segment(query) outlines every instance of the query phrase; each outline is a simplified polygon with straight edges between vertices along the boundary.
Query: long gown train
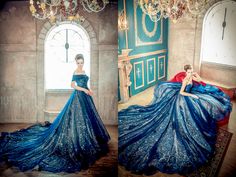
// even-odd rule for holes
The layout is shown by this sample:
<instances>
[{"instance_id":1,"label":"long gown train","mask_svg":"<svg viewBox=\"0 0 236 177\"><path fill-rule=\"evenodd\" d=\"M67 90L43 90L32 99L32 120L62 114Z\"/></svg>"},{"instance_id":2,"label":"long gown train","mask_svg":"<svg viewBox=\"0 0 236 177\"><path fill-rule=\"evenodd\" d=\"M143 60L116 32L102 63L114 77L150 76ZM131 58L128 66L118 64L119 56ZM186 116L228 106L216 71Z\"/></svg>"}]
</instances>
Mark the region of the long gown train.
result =
<instances>
[{"instance_id":1,"label":"long gown train","mask_svg":"<svg viewBox=\"0 0 236 177\"><path fill-rule=\"evenodd\" d=\"M172 82L162 82L155 87L153 101L147 106L134 105L122 110L118 113L119 125L119 163L127 169L135 173L140 173L151 174L156 172L157 170L166 173L174 173L187 174L207 162L209 158L213 155L216 138L216 120L223 118L230 113L232 106L229 97L216 87L209 85L204 86L196 83L187 85L184 91L197 95L199 99L179 94L182 83Z\"/></svg>"},{"instance_id":2,"label":"long gown train","mask_svg":"<svg viewBox=\"0 0 236 177\"><path fill-rule=\"evenodd\" d=\"M74 90L66 104L60 113L55 119L53 123L41 124L37 123L27 128L12 132L2 132L0 140L0 161L6 161L12 165L17 166L22 171L24 171L35 168L42 170L54 172L73 172L88 168L92 164L102 155L108 152L108 147L107 142L109 141L110 137L97 112L92 97L81 91ZM78 86L88 88L87 86L88 76L84 74L74 75L73 76L72 80L76 82Z\"/></svg>"}]
</instances>

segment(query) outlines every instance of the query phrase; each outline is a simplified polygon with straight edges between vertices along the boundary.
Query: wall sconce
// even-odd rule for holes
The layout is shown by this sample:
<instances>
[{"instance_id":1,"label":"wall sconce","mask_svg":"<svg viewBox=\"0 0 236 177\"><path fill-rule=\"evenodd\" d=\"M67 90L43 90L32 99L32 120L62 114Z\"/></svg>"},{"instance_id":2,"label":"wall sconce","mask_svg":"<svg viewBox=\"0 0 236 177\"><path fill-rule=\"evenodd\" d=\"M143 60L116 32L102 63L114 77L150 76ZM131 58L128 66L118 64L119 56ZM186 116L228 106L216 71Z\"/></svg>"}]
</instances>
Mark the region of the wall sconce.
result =
<instances>
[{"instance_id":1,"label":"wall sconce","mask_svg":"<svg viewBox=\"0 0 236 177\"><path fill-rule=\"evenodd\" d=\"M123 10L119 13L118 18L118 26L119 30L128 30L128 22L126 16L126 14L124 10Z\"/></svg>"}]
</instances>

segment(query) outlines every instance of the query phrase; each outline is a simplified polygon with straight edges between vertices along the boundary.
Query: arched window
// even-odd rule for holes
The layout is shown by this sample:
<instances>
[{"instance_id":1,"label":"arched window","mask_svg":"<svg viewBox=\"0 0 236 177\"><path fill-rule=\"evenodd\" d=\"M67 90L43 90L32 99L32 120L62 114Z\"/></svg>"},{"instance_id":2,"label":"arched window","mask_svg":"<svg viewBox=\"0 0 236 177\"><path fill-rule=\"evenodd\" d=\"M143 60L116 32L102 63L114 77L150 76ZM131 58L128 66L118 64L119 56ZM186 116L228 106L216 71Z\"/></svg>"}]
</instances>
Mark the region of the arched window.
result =
<instances>
[{"instance_id":1,"label":"arched window","mask_svg":"<svg viewBox=\"0 0 236 177\"><path fill-rule=\"evenodd\" d=\"M206 14L204 18L202 35L201 58L201 62L206 62L222 64L227 65L236 66L236 34L235 36L236 28L236 2L232 1L222 1L217 3L210 8Z\"/></svg>"},{"instance_id":2,"label":"arched window","mask_svg":"<svg viewBox=\"0 0 236 177\"><path fill-rule=\"evenodd\" d=\"M63 23L51 29L47 35L45 43L45 86L46 90L57 89L71 89L70 85L73 72L76 68L76 64L74 59L77 53L81 53L84 55L85 61L84 69L87 75L91 74L90 73L90 43L89 38L85 30L81 26L77 24L67 23Z\"/></svg>"}]
</instances>

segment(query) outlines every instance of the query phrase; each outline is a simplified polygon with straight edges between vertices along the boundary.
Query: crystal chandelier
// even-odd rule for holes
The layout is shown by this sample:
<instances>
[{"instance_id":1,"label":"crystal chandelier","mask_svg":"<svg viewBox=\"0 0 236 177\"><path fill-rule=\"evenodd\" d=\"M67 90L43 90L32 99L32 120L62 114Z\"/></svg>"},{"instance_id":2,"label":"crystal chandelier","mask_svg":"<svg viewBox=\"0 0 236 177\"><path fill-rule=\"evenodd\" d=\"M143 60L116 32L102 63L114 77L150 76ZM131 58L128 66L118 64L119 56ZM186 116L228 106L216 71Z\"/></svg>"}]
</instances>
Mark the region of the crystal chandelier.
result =
<instances>
[{"instance_id":1,"label":"crystal chandelier","mask_svg":"<svg viewBox=\"0 0 236 177\"><path fill-rule=\"evenodd\" d=\"M160 20L162 18L168 18L175 22L182 17L187 13L189 13L192 15L199 15L202 11L207 3L207 0L137 0L139 5L143 12L149 16L152 21L156 22Z\"/></svg>"},{"instance_id":2,"label":"crystal chandelier","mask_svg":"<svg viewBox=\"0 0 236 177\"><path fill-rule=\"evenodd\" d=\"M48 19L52 22L69 20L70 21L82 22L84 21L84 17L79 14L79 6L81 5L85 11L90 12L98 12L102 11L109 2L109 0L30 0L30 4L29 8L33 16L38 19L43 20Z\"/></svg>"}]
</instances>

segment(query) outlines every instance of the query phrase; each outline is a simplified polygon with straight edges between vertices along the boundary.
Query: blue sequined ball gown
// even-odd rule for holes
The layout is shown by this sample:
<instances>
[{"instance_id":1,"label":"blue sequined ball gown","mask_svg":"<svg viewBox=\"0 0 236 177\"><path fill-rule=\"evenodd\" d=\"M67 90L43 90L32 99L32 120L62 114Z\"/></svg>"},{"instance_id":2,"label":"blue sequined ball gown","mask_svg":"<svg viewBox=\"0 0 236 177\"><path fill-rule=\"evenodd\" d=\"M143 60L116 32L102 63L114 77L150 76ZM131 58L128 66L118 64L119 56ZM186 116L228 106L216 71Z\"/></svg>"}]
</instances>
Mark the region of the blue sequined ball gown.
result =
<instances>
[{"instance_id":1,"label":"blue sequined ball gown","mask_svg":"<svg viewBox=\"0 0 236 177\"><path fill-rule=\"evenodd\" d=\"M12 165L17 166L22 171L24 171L35 168L41 170L55 172L73 172L88 168L92 164L101 156L106 154L108 151L108 142L110 137L96 110L92 97L82 91L74 90L66 104L60 113L52 123L44 124L35 124L25 129L13 132L2 132L0 140L0 161L6 161ZM87 84L89 77L85 74L81 74L79 75L73 75L72 81L76 81L78 86L88 89Z\"/></svg>"},{"instance_id":2,"label":"blue sequined ball gown","mask_svg":"<svg viewBox=\"0 0 236 177\"><path fill-rule=\"evenodd\" d=\"M187 85L184 91L197 95L199 99L188 96L184 96L180 94L180 90L182 83L170 82L163 82L155 87L153 100L149 105L145 106L134 105L122 110L118 113L119 125L119 163L127 169L135 173L143 173L148 175L160 171L166 173L173 173L186 174L191 172L208 161L213 154L216 138L216 121L221 119L231 112L232 106L229 97L216 87L209 85L204 86L196 83Z\"/></svg>"}]
</instances>

